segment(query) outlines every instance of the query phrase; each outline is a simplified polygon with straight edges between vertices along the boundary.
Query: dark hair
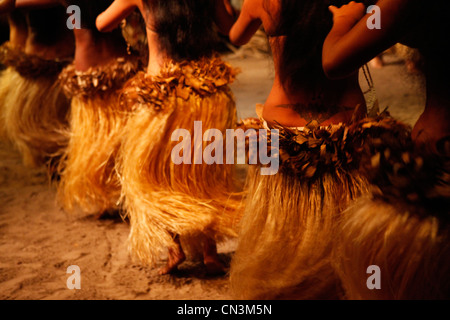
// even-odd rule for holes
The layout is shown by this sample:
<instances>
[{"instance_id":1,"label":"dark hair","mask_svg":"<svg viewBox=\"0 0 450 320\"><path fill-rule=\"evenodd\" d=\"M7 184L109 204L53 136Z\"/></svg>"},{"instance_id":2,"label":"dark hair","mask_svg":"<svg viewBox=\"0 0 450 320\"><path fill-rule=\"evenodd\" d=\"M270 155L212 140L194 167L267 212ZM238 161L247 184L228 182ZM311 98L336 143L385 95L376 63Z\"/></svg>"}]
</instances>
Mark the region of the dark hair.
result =
<instances>
[{"instance_id":1,"label":"dark hair","mask_svg":"<svg viewBox=\"0 0 450 320\"><path fill-rule=\"evenodd\" d=\"M278 67L280 79L289 92L293 92L299 88L316 88L326 77L323 71L322 64L322 50L324 41L332 27L332 15L328 8L330 5L341 6L351 1L348 0L281 0L281 6L278 16L273 18L279 22L275 34L285 36L275 46L274 50L278 51L280 64ZM265 1L265 10L270 13L269 0ZM374 3L375 1L365 1Z\"/></svg>"},{"instance_id":2,"label":"dark hair","mask_svg":"<svg viewBox=\"0 0 450 320\"><path fill-rule=\"evenodd\" d=\"M71 33L66 26L66 19L67 21L66 11L64 7L60 5L50 8L30 10L26 15L30 30L33 33L35 41L43 45L52 45L67 38L67 36Z\"/></svg>"},{"instance_id":3,"label":"dark hair","mask_svg":"<svg viewBox=\"0 0 450 320\"><path fill-rule=\"evenodd\" d=\"M9 38L9 27L7 19L6 21L6 16L0 14L0 45L7 41Z\"/></svg>"},{"instance_id":4,"label":"dark hair","mask_svg":"<svg viewBox=\"0 0 450 320\"><path fill-rule=\"evenodd\" d=\"M213 18L214 8L214 1L210 0L155 0L153 1L144 1L147 12L152 15L154 23L151 27L158 35L161 50L165 52L168 56L176 61L187 60L195 60L205 56L210 56L214 51L215 46L217 43L217 34L214 28L214 22Z\"/></svg>"}]
</instances>

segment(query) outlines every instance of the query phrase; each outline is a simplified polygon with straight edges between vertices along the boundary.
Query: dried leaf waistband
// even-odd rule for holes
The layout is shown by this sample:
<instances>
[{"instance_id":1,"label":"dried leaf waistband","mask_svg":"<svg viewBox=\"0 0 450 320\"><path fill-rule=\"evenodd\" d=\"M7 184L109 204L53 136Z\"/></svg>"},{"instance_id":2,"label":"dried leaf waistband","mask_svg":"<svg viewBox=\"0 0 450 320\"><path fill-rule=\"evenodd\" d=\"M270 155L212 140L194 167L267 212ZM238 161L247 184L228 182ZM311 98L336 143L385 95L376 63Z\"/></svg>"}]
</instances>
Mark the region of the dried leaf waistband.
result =
<instances>
[{"instance_id":1,"label":"dried leaf waistband","mask_svg":"<svg viewBox=\"0 0 450 320\"><path fill-rule=\"evenodd\" d=\"M122 100L128 104L152 106L156 110L163 110L167 105L168 97L172 98L177 97L187 101L193 95L204 97L210 96L220 91L230 92L229 86L234 80L238 71L232 68L229 64L221 60L220 57L215 56L211 58L203 58L196 61L170 62L165 65L158 76L151 76L141 72L134 78L129 83L123 93Z\"/></svg>"},{"instance_id":2,"label":"dried leaf waistband","mask_svg":"<svg viewBox=\"0 0 450 320\"><path fill-rule=\"evenodd\" d=\"M26 78L51 77L57 76L65 66L69 64L71 59L63 60L47 60L35 55L27 54L20 50L13 48L7 43L0 47L0 60L3 65L13 68L22 76Z\"/></svg>"},{"instance_id":3,"label":"dried leaf waistband","mask_svg":"<svg viewBox=\"0 0 450 320\"><path fill-rule=\"evenodd\" d=\"M281 169L294 174L302 179L312 179L321 177L325 172L336 172L337 169L350 170L359 168L361 162L364 145L368 139L384 139L388 136L408 135L409 129L388 116L386 112L375 118L368 118L346 125L342 124L323 127L314 122L303 128L290 128L279 125L271 125L269 129L277 129L279 133L279 152ZM239 127L246 129L265 129L264 122L258 119L246 119ZM267 142L270 150L271 142L269 133Z\"/></svg>"},{"instance_id":4,"label":"dried leaf waistband","mask_svg":"<svg viewBox=\"0 0 450 320\"><path fill-rule=\"evenodd\" d=\"M131 56L126 58L118 58L113 62L104 66L90 69L86 71L76 71L74 64L67 66L61 73L59 77L59 81L65 93L68 97L72 97L76 96L86 98L105 93L120 90L124 84L138 72L139 66L139 60L135 57Z\"/></svg>"},{"instance_id":5,"label":"dried leaf waistband","mask_svg":"<svg viewBox=\"0 0 450 320\"><path fill-rule=\"evenodd\" d=\"M376 139L367 140L361 153L365 156L362 161L361 169L367 176L370 182L378 187L382 192L376 196L394 204L402 203L411 206L413 212L425 215L434 214L444 218L450 224L450 154L442 153L417 148L410 138L399 142L394 136L389 139L380 140ZM450 137L447 137L447 144L450 144Z\"/></svg>"},{"instance_id":6,"label":"dried leaf waistband","mask_svg":"<svg viewBox=\"0 0 450 320\"><path fill-rule=\"evenodd\" d=\"M417 150L411 138L411 128L390 117L387 113L383 113L373 118L366 118L348 125L324 127L314 126L300 130L276 125L270 128L279 130L279 140L280 168L302 179L309 179L320 178L325 172L333 172L338 168L345 170L356 169L366 177L372 185L377 186L381 193L374 195L395 204L409 205L414 208L413 212L427 216L431 214L438 215L450 224L449 210L450 206L450 136L440 143L446 145L440 149L447 151L439 153L422 150ZM239 126L243 129L268 129L260 119L253 118L242 121ZM270 134L268 143L270 147Z\"/></svg>"}]
</instances>

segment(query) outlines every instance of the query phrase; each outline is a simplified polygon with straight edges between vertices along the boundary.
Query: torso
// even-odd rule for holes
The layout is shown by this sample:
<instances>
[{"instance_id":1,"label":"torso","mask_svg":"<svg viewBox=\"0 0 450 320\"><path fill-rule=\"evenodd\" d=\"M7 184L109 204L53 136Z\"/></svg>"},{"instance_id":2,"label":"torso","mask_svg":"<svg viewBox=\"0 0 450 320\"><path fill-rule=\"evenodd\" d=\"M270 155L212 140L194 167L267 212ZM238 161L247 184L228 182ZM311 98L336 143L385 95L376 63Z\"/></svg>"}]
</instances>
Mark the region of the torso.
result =
<instances>
[{"instance_id":1,"label":"torso","mask_svg":"<svg viewBox=\"0 0 450 320\"><path fill-rule=\"evenodd\" d=\"M159 39L158 34L151 29L151 27L147 27L147 34L149 50L149 61L147 69L147 74L155 76L160 73L161 68L168 59L167 55L159 49ZM146 26L149 26L148 22Z\"/></svg>"},{"instance_id":2,"label":"torso","mask_svg":"<svg viewBox=\"0 0 450 320\"><path fill-rule=\"evenodd\" d=\"M273 17L268 14L265 10L261 10L261 20L264 28L269 37L269 42L272 48L273 56L275 67L275 78L273 86L264 106L263 117L268 122L276 122L289 127L299 127L304 126L312 120L318 120L321 125L326 125L340 123L349 123L351 120L356 107L360 105L365 107L365 101L364 96L359 86L358 78L357 74L347 79L335 81L325 79L321 85L321 93L313 93L308 89L299 89L293 94L289 93L283 86L280 79L278 66L280 62L277 50L273 50L277 41L283 41L283 35L276 35L274 30L276 29ZM273 15L277 12L280 1L272 1L271 15ZM361 116L364 116L365 108L360 108Z\"/></svg>"},{"instance_id":3,"label":"torso","mask_svg":"<svg viewBox=\"0 0 450 320\"><path fill-rule=\"evenodd\" d=\"M10 30L9 43L12 47L20 50L24 50L26 44L28 32L27 22L26 21L26 17L23 13L18 10L15 10L9 14L8 17L9 28Z\"/></svg>"},{"instance_id":4,"label":"torso","mask_svg":"<svg viewBox=\"0 0 450 320\"><path fill-rule=\"evenodd\" d=\"M450 63L448 51L450 44L450 40L446 28L443 28L442 22L450 8L450 3L445 0L431 2L421 2L422 5L412 17L410 23L412 27L408 34L403 39L402 43L418 49L423 56L425 61L426 91L427 100L424 112L420 117L413 130L412 135L413 140L415 140L417 145L427 145L433 149L439 140L450 137ZM419 20L421 23L414 23Z\"/></svg>"},{"instance_id":5,"label":"torso","mask_svg":"<svg viewBox=\"0 0 450 320\"><path fill-rule=\"evenodd\" d=\"M39 10L33 10L26 12L28 27L28 35L25 47L25 53L35 55L48 60L67 59L73 56L74 50L74 39L73 32L66 27L66 15L63 7L56 7L54 8Z\"/></svg>"},{"instance_id":6,"label":"torso","mask_svg":"<svg viewBox=\"0 0 450 320\"><path fill-rule=\"evenodd\" d=\"M147 74L155 76L160 73L161 68L168 59L167 55L159 49L159 38L157 33L153 29L154 23L152 14L145 10L144 5L142 1L138 1L138 7L145 21L149 52L149 60L147 68Z\"/></svg>"},{"instance_id":7,"label":"torso","mask_svg":"<svg viewBox=\"0 0 450 320\"><path fill-rule=\"evenodd\" d=\"M80 71L87 71L88 69L106 65L118 58L126 55L127 54L125 42L117 32L100 35L99 37L94 35L93 31L86 29L74 29L75 37L75 57L74 61L76 69Z\"/></svg>"}]
</instances>

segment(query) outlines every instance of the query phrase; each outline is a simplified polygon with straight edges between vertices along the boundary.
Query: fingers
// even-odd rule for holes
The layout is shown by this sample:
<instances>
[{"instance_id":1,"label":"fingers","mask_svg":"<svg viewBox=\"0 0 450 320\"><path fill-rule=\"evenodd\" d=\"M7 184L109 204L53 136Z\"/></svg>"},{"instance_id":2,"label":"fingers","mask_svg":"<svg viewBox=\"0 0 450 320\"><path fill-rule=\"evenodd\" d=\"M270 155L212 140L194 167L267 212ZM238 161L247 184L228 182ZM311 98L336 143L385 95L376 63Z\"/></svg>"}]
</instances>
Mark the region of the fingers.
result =
<instances>
[{"instance_id":1,"label":"fingers","mask_svg":"<svg viewBox=\"0 0 450 320\"><path fill-rule=\"evenodd\" d=\"M363 4L359 2L352 1L348 3L347 6L364 5Z\"/></svg>"},{"instance_id":2,"label":"fingers","mask_svg":"<svg viewBox=\"0 0 450 320\"><path fill-rule=\"evenodd\" d=\"M333 16L339 9L335 6L331 5L330 7L329 5L329 10L332 14L333 12Z\"/></svg>"},{"instance_id":3,"label":"fingers","mask_svg":"<svg viewBox=\"0 0 450 320\"><path fill-rule=\"evenodd\" d=\"M339 8L333 5L329 6L329 11L333 13L333 14L341 10L350 9L356 10L357 9L365 9L365 8L364 4L359 2L351 1L351 2L347 4L340 7Z\"/></svg>"},{"instance_id":4,"label":"fingers","mask_svg":"<svg viewBox=\"0 0 450 320\"><path fill-rule=\"evenodd\" d=\"M363 3L353 1L339 8L335 6L329 6L329 10L333 15L334 19L338 18L345 17L348 19L353 19L358 20L362 18L366 12L365 11L365 7Z\"/></svg>"}]
</instances>

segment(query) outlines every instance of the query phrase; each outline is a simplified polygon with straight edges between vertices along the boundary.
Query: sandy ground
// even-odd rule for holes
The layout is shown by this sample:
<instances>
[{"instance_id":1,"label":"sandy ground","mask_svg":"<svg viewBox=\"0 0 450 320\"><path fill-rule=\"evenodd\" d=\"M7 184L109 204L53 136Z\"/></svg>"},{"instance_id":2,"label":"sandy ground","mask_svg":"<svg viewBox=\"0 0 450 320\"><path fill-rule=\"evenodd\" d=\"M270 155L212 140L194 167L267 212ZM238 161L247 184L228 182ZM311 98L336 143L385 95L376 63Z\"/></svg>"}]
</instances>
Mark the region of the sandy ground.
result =
<instances>
[{"instance_id":1,"label":"sandy ground","mask_svg":"<svg viewBox=\"0 0 450 320\"><path fill-rule=\"evenodd\" d=\"M170 276L159 276L156 269L142 267L131 259L127 250L128 224L118 220L98 220L93 217L64 213L55 202L55 190L49 185L44 171L25 168L21 163L19 155L6 143L0 143L0 299L100 299L225 300L230 299L227 276L208 278L201 264L190 262L184 263L177 274ZM413 125L423 108L425 102L421 80L406 73L403 65L394 57L387 57L388 65L380 70L371 70L382 108L388 106L394 116ZM268 57L249 57L227 58L235 66L241 68L242 72L233 86L238 107L239 117L255 116L254 107L256 103L263 103L270 89L273 78L273 67ZM69 290L65 284L69 276L66 272L69 265L79 265L81 272L81 290ZM226 263L230 261L235 245L234 240L218 246L221 256Z\"/></svg>"}]
</instances>

